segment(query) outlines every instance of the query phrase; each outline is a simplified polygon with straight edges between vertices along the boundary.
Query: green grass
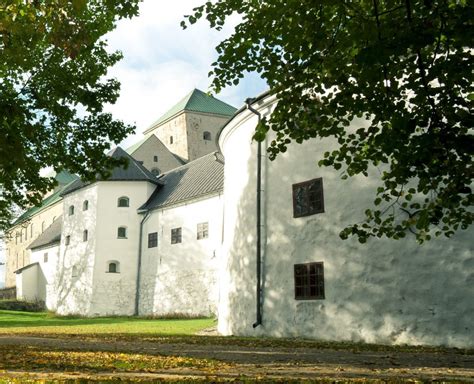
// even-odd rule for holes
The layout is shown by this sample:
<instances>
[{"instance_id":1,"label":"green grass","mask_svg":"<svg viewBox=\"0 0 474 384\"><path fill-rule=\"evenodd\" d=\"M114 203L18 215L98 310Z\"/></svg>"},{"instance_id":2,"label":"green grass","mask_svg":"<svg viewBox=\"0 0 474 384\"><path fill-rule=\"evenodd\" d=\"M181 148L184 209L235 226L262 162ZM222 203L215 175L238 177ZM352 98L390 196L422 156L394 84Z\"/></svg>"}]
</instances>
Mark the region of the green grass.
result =
<instances>
[{"instance_id":1,"label":"green grass","mask_svg":"<svg viewBox=\"0 0 474 384\"><path fill-rule=\"evenodd\" d=\"M98 317L94 318L66 317L55 316L46 312L22 312L16 311L0 310L0 334L119 334L127 334L131 335L135 334L176 335L191 335L205 328L213 326L216 322L212 319L207 318L189 319L150 319L126 317Z\"/></svg>"}]
</instances>

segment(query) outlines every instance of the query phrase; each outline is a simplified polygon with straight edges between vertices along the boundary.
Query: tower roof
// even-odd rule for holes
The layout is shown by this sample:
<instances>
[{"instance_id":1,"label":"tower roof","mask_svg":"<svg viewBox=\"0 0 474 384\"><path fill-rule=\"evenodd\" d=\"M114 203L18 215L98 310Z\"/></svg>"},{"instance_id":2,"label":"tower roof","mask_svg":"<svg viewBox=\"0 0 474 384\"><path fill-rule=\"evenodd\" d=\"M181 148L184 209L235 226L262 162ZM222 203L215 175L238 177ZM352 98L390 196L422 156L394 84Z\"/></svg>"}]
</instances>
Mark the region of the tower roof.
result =
<instances>
[{"instance_id":1,"label":"tower roof","mask_svg":"<svg viewBox=\"0 0 474 384\"><path fill-rule=\"evenodd\" d=\"M188 111L206 113L230 117L234 114L237 109L230 105L214 97L209 95L198 89L195 89L187 95L164 114L149 127L145 131L145 133L169 120L178 114L184 111Z\"/></svg>"},{"instance_id":2,"label":"tower roof","mask_svg":"<svg viewBox=\"0 0 474 384\"><path fill-rule=\"evenodd\" d=\"M163 184L147 169L120 147L116 147L108 153L108 156L118 159L125 158L128 160L128 164L126 168L120 167L116 167L111 170L111 176L104 180L98 176L96 181L147 181L157 185ZM85 182L79 179L67 186L61 193L62 196L66 195L91 184L90 182Z\"/></svg>"}]
</instances>

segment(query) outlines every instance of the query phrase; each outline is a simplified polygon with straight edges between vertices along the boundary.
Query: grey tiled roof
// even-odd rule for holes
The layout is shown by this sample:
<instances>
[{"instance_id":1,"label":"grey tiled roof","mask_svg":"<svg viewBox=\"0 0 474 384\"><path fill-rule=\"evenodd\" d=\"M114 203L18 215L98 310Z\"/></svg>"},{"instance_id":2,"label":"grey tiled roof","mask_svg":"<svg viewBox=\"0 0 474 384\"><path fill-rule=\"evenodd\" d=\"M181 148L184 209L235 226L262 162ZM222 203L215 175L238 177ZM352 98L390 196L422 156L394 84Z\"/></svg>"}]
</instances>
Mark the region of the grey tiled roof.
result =
<instances>
[{"instance_id":1,"label":"grey tiled roof","mask_svg":"<svg viewBox=\"0 0 474 384\"><path fill-rule=\"evenodd\" d=\"M116 159L124 158L128 159L128 168L116 167L111 171L111 176L104 181L148 181L157 185L161 185L161 182L147 169L120 147L115 148L107 154ZM80 180L76 180L64 189L61 194L63 196L90 184ZM99 177L97 181L101 180Z\"/></svg>"},{"instance_id":2,"label":"grey tiled roof","mask_svg":"<svg viewBox=\"0 0 474 384\"><path fill-rule=\"evenodd\" d=\"M61 237L62 221L62 216L58 217L41 235L28 246L28 249L34 249L42 247L51 244L59 242Z\"/></svg>"},{"instance_id":3,"label":"grey tiled roof","mask_svg":"<svg viewBox=\"0 0 474 384\"><path fill-rule=\"evenodd\" d=\"M164 186L157 188L150 198L139 210L150 210L171 205L219 192L223 190L224 172L224 160L222 155L216 151L182 166L163 174L159 180L164 183Z\"/></svg>"}]
</instances>

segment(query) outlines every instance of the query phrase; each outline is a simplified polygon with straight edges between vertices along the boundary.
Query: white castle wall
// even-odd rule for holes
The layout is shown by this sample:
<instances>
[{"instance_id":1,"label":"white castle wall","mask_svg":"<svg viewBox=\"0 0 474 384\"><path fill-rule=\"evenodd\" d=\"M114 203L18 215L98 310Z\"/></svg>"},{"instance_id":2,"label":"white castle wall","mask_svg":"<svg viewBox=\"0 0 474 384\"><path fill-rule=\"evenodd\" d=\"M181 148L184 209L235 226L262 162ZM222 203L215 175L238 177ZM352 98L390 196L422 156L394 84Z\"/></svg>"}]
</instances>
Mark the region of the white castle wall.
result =
<instances>
[{"instance_id":1,"label":"white castle wall","mask_svg":"<svg viewBox=\"0 0 474 384\"><path fill-rule=\"evenodd\" d=\"M95 262L98 195L98 184L97 183L66 195L63 199L63 220L62 233L53 291L56 293L56 309L59 314L75 314L87 316L91 314L91 303L93 288L93 278ZM83 241L83 230L88 230L88 241ZM88 209L84 212L83 205L84 200L88 200ZM69 206L74 206L74 215L69 215ZM70 244L66 245L66 237L70 235Z\"/></svg>"},{"instance_id":2,"label":"white castle wall","mask_svg":"<svg viewBox=\"0 0 474 384\"><path fill-rule=\"evenodd\" d=\"M170 314L205 315L216 315L218 295L217 273L222 235L222 209L223 199L222 194L201 200L163 209L154 210L144 224L143 239L143 254L142 265L140 314L166 315ZM205 239L197 239L197 223L209 222L209 237ZM171 229L182 227L182 242L177 244L171 244ZM158 246L154 248L148 248L148 233L158 232Z\"/></svg>"},{"instance_id":3,"label":"white castle wall","mask_svg":"<svg viewBox=\"0 0 474 384\"><path fill-rule=\"evenodd\" d=\"M137 271L140 217L137 213L137 209L147 201L157 185L144 181L140 182L128 181L97 182L99 206L97 210L96 227L96 233L92 235L96 238L95 265L93 281L93 291L90 310L90 315L133 315L135 306L136 279ZM112 261L119 262L119 273L108 273L108 264ZM129 197L129 207L117 207L118 198L123 196ZM127 237L123 239L117 237L117 229L117 228L124 225L127 229Z\"/></svg>"},{"instance_id":4,"label":"white castle wall","mask_svg":"<svg viewBox=\"0 0 474 384\"><path fill-rule=\"evenodd\" d=\"M263 280L263 325L252 329L255 319L256 165L256 145L251 139L258 118L248 111L244 111L225 128L220 137L220 143L225 159L225 201L224 240L222 256L218 331L226 335L264 335L282 337L302 337L332 340L349 340L382 343L396 343L446 345L461 347L474 346L474 333L472 320L474 316L474 265L472 232L459 232L450 239L435 239L421 246L410 236L401 240L374 239L360 245L356 239L341 240L338 235L345 226L363 220L365 209L371 205L377 183L376 177L357 177L342 181L337 172L329 168L319 168L316 163L329 146L324 142L313 140L300 145L293 143L274 162L264 161L264 203ZM294 300L294 263L324 262L325 286L325 300ZM292 184L322 177L324 186L325 213L293 219ZM257 107L264 114L270 113L274 99L266 97Z\"/></svg>"}]
</instances>

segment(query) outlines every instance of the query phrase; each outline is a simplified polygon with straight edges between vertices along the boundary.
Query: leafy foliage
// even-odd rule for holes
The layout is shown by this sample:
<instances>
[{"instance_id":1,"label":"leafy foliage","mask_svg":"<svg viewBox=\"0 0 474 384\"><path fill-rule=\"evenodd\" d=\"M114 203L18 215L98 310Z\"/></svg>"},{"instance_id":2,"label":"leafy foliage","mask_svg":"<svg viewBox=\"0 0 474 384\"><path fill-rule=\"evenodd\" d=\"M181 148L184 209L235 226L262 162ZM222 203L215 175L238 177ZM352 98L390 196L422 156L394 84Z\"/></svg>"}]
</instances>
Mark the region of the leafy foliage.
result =
<instances>
[{"instance_id":1,"label":"leafy foliage","mask_svg":"<svg viewBox=\"0 0 474 384\"><path fill-rule=\"evenodd\" d=\"M400 239L412 231L419 242L444 234L449 237L459 229L467 229L473 222L472 203L473 154L474 142L472 132L473 72L473 3L465 0L363 0L358 2L323 0L221 0L214 3L209 2L194 9L194 14L186 17L189 25L205 17L213 28L220 29L231 15L238 13L242 18L233 35L221 42L217 48L219 56L211 72L213 90L217 92L228 85L237 84L247 71L257 71L268 83L272 93L278 96L279 102L270 120L258 128L254 138L261 141L269 128L276 132L268 150L269 156L273 159L293 142L299 143L312 138L336 138L338 149L324 153L318 164L341 170L343 178L360 174L367 176L374 166L380 169L381 181L374 198L374 206L367 209L365 221L346 228L340 234L343 239L355 234L362 243L372 236Z\"/></svg>"},{"instance_id":2,"label":"leafy foliage","mask_svg":"<svg viewBox=\"0 0 474 384\"><path fill-rule=\"evenodd\" d=\"M113 119L111 115L103 112L103 104L116 102L120 86L116 79L106 79L107 69L121 58L120 52L108 53L102 36L113 29L118 19L137 15L139 0L37 0L33 1L17 0L0 0L0 228L7 228L11 220L11 205L16 204L21 207L39 203L43 194L54 186L54 180L40 177L39 172L42 167L52 166L57 172L66 169L87 179L93 178L98 171L104 174L108 168L118 163L104 155L104 151L110 147L110 141L119 143L133 128Z\"/></svg>"}]
</instances>

